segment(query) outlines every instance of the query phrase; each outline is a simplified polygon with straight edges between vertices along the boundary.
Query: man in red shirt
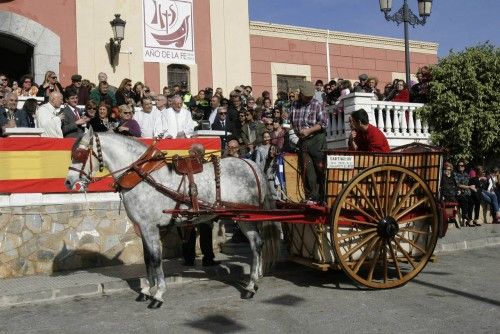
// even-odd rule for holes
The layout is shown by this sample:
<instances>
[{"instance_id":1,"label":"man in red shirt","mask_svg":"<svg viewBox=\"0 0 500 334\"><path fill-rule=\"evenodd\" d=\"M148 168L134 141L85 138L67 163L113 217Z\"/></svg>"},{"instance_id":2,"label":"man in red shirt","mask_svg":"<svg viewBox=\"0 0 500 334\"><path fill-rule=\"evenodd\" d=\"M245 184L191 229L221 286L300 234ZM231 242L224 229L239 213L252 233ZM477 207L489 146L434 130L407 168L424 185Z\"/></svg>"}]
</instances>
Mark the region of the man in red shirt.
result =
<instances>
[{"instance_id":1,"label":"man in red shirt","mask_svg":"<svg viewBox=\"0 0 500 334\"><path fill-rule=\"evenodd\" d=\"M349 120L352 131L349 140L349 148L353 150L371 152L390 152L389 144L384 133L377 128L370 124L367 112L363 109L359 109L352 113Z\"/></svg>"}]
</instances>

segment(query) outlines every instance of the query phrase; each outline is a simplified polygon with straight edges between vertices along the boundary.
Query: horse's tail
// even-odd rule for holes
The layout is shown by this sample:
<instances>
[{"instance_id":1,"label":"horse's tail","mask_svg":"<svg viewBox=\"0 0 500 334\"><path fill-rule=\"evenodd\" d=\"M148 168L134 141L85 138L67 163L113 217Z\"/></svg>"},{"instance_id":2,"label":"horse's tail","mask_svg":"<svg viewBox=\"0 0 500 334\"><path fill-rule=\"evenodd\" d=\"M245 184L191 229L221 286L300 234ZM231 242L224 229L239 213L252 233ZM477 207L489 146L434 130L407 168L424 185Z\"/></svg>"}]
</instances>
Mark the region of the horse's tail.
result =
<instances>
[{"instance_id":1,"label":"horse's tail","mask_svg":"<svg viewBox=\"0 0 500 334\"><path fill-rule=\"evenodd\" d=\"M279 256L280 252L281 229L281 225L279 222L265 221L262 222L260 234L263 241L262 251L261 255L262 263L262 270L264 274L269 272L276 262ZM269 188L271 187L268 184L268 190L264 199L264 209L271 209L275 208L275 202L272 197L272 193Z\"/></svg>"}]
</instances>

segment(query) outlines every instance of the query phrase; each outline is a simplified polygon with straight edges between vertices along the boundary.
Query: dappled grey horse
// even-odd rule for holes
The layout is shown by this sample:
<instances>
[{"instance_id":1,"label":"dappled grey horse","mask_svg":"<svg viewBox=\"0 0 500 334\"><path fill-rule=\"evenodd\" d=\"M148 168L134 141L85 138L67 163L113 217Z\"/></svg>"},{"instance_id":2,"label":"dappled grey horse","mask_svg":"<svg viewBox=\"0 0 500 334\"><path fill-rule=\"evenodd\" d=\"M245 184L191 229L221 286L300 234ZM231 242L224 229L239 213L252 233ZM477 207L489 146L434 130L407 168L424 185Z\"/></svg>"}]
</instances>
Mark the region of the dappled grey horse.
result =
<instances>
[{"instance_id":1,"label":"dappled grey horse","mask_svg":"<svg viewBox=\"0 0 500 334\"><path fill-rule=\"evenodd\" d=\"M162 247L160 239L159 227L167 225L171 222L171 214L163 214L162 210L171 210L176 208L176 200L163 194L143 180L130 190L121 190L124 207L130 220L140 228L142 239L146 269L149 286L143 288L137 300L150 300L149 308L161 307L166 286L161 261L162 257L161 253ZM98 138L91 129L73 147L72 162L65 182L67 189L85 191L100 162L117 178L126 171L122 170L137 161L146 150L147 146L136 140L121 135L109 133L99 133ZM220 161L220 177L221 201L257 206L262 203L264 209L273 207L273 202L270 196L266 179L260 170L253 162L235 158L225 158ZM257 281L271 266L278 255L279 239L279 224L270 222L260 223L240 223L240 228L248 238L253 255L250 279L241 298L252 298L257 289ZM202 172L194 175L194 180L198 188L198 198L209 203L216 203L215 171L210 163L205 165ZM182 178L170 166L166 166L151 173L152 177L159 183L168 188L178 190ZM198 221L213 220L213 215L199 216ZM188 186L186 181L178 192L188 194ZM261 196L259 196L257 182L260 182ZM185 203L180 206L181 209L190 207ZM257 174L254 173L248 164L252 165Z\"/></svg>"}]
</instances>

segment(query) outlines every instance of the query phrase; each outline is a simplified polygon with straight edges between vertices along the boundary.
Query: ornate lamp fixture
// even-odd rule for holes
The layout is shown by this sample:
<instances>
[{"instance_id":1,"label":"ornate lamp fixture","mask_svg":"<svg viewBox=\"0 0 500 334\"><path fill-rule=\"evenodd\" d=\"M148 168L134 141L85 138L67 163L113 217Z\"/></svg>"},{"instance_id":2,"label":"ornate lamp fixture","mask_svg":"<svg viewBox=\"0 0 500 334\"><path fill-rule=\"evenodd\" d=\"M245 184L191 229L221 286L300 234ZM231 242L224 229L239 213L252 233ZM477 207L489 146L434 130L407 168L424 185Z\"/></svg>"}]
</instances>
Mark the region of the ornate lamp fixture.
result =
<instances>
[{"instance_id":1,"label":"ornate lamp fixture","mask_svg":"<svg viewBox=\"0 0 500 334\"><path fill-rule=\"evenodd\" d=\"M113 32L113 36L110 40L109 44L110 56L110 62L113 67L115 63L115 59L119 53L121 47L121 43L124 38L125 28L126 22L120 18L120 14L115 14L115 18L110 22Z\"/></svg>"},{"instance_id":2,"label":"ornate lamp fixture","mask_svg":"<svg viewBox=\"0 0 500 334\"><path fill-rule=\"evenodd\" d=\"M432 8L432 0L418 0L418 4L419 14L422 18L421 19L412 12L409 8L406 0L404 0L404 4L397 12L392 15L389 14L392 7L392 0L379 0L380 9L384 14L386 20L396 22L397 25L404 23L405 52L406 72L406 82L410 87L410 62L409 49L408 26L409 24L414 27L417 25L425 25L427 17L430 16Z\"/></svg>"}]
</instances>

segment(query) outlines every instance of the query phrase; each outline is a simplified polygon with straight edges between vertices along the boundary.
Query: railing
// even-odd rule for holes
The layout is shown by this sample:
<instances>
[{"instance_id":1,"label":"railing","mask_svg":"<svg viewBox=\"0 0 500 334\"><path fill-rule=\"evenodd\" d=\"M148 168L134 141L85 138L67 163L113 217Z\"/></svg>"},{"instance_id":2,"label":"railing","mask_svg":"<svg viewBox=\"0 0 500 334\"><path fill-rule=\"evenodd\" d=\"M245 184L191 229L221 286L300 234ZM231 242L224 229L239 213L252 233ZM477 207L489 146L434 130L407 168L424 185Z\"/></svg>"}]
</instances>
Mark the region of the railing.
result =
<instances>
[{"instance_id":1,"label":"railing","mask_svg":"<svg viewBox=\"0 0 500 334\"><path fill-rule=\"evenodd\" d=\"M349 115L356 110L363 108L367 111L370 123L380 129L386 136L391 147L399 146L413 142L430 143L430 134L428 125L418 117L416 110L424 105L417 103L403 103L372 100L373 95L369 93L353 93L343 98L338 106L328 108L328 119L327 138L328 148L346 148L351 131L349 124Z\"/></svg>"}]
</instances>

